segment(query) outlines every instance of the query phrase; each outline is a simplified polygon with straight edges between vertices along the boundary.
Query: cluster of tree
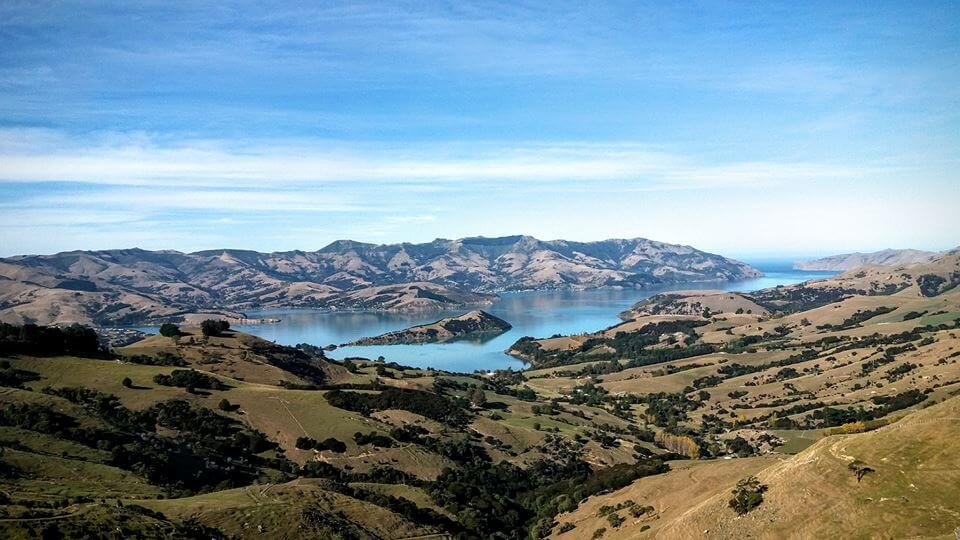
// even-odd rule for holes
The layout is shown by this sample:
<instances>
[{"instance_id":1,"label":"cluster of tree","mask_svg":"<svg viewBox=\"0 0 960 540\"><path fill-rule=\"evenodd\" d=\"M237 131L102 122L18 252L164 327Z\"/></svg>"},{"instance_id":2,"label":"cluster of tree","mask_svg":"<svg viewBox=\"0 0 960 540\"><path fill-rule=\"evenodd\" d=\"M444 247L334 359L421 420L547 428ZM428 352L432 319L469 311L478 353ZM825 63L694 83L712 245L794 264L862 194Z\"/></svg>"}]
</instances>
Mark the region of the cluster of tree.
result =
<instances>
[{"instance_id":1,"label":"cluster of tree","mask_svg":"<svg viewBox=\"0 0 960 540\"><path fill-rule=\"evenodd\" d=\"M928 396L916 388L908 391L891 396L875 396L870 399L876 407L869 409L848 407L843 409L839 408L827 407L815 411L810 415L812 419L819 420L818 427L833 427L856 422L863 422L883 417L890 413L916 405L926 400Z\"/></svg>"},{"instance_id":2,"label":"cluster of tree","mask_svg":"<svg viewBox=\"0 0 960 540\"><path fill-rule=\"evenodd\" d=\"M442 396L426 391L389 387L377 393L366 393L350 392L337 389L329 391L325 396L326 400L333 406L367 415L377 411L389 409L397 409L409 411L452 426L461 427L465 425L470 417L469 413L454 402Z\"/></svg>"},{"instance_id":3,"label":"cluster of tree","mask_svg":"<svg viewBox=\"0 0 960 540\"><path fill-rule=\"evenodd\" d=\"M540 358L544 352L534 337L530 336L523 336L510 346L509 350L516 352L533 363L539 363Z\"/></svg>"},{"instance_id":4,"label":"cluster of tree","mask_svg":"<svg viewBox=\"0 0 960 540\"><path fill-rule=\"evenodd\" d=\"M672 364L651 372L652 377L660 377L698 368L710 366L710 363L700 363L693 362L681 365Z\"/></svg>"},{"instance_id":5,"label":"cluster of tree","mask_svg":"<svg viewBox=\"0 0 960 540\"><path fill-rule=\"evenodd\" d=\"M370 432L365 434L357 431L354 435L354 441L359 445L372 445L376 447L387 448L394 446L394 442L390 437L374 432Z\"/></svg>"},{"instance_id":6,"label":"cluster of tree","mask_svg":"<svg viewBox=\"0 0 960 540\"><path fill-rule=\"evenodd\" d=\"M100 356L103 352L96 332L91 328L80 325L74 325L62 327L27 324L21 326L4 323L0 323L0 354L20 354L44 356L53 355L71 354L81 356Z\"/></svg>"},{"instance_id":7,"label":"cluster of tree","mask_svg":"<svg viewBox=\"0 0 960 540\"><path fill-rule=\"evenodd\" d=\"M647 404L645 414L648 420L654 424L665 428L670 431L675 431L679 423L687 419L687 413L703 406L702 402L691 398L682 392L676 393L662 393L650 394L640 397L640 401Z\"/></svg>"},{"instance_id":8,"label":"cluster of tree","mask_svg":"<svg viewBox=\"0 0 960 540\"><path fill-rule=\"evenodd\" d=\"M531 406L531 411L535 416L544 415L550 415L548 416L557 415L564 410L557 400L552 400L545 404L536 404Z\"/></svg>"},{"instance_id":9,"label":"cluster of tree","mask_svg":"<svg viewBox=\"0 0 960 540\"><path fill-rule=\"evenodd\" d=\"M756 449L747 440L740 436L739 436L727 441L726 446L729 453L738 455L740 457L746 457L756 454Z\"/></svg>"},{"instance_id":10,"label":"cluster of tree","mask_svg":"<svg viewBox=\"0 0 960 540\"><path fill-rule=\"evenodd\" d=\"M171 323L165 323L160 326L159 331L160 335L173 338L181 336L180 328L176 325Z\"/></svg>"},{"instance_id":11,"label":"cluster of tree","mask_svg":"<svg viewBox=\"0 0 960 540\"><path fill-rule=\"evenodd\" d=\"M617 332L613 338L595 337L586 340L576 349L543 351L532 338L522 338L510 347L521 353L539 368L554 367L592 361L607 361L627 358L629 362L605 364L604 369L615 371L661 363L689 357L712 353L716 350L712 345L694 344L696 337L695 328L708 323L704 321L666 321L645 326L634 332ZM664 336L669 336L668 343L678 332L685 335L682 344L678 343L673 347L650 347L660 343ZM600 347L613 349L613 352L603 352Z\"/></svg>"},{"instance_id":12,"label":"cluster of tree","mask_svg":"<svg viewBox=\"0 0 960 540\"><path fill-rule=\"evenodd\" d=\"M735 362L722 365L717 370L719 377L712 375L696 379L692 383L695 388L710 387L720 384L723 380L759 372L776 367L784 367L807 361L816 358L819 353L813 349L806 349L798 353L781 360L755 365L746 365ZM790 371L781 370L774 376L776 380L783 380L798 376L795 369L789 367Z\"/></svg>"},{"instance_id":13,"label":"cluster of tree","mask_svg":"<svg viewBox=\"0 0 960 540\"><path fill-rule=\"evenodd\" d=\"M485 537L504 535L508 538L541 538L547 536L556 523L554 518L558 513L573 510L581 501L594 494L614 490L629 484L641 477L664 472L669 468L659 460L643 460L635 464L622 464L594 471L585 463L573 457L567 459L538 461L525 470L506 462L486 463L445 471L428 489L435 500L458 518L459 522L476 536Z\"/></svg>"},{"instance_id":14,"label":"cluster of tree","mask_svg":"<svg viewBox=\"0 0 960 540\"><path fill-rule=\"evenodd\" d=\"M866 293L860 289L838 287L834 288L816 287L811 287L801 284L796 286L779 286L750 293L745 295L756 303L772 312L791 313L806 311L841 301L853 295Z\"/></svg>"},{"instance_id":15,"label":"cluster of tree","mask_svg":"<svg viewBox=\"0 0 960 540\"><path fill-rule=\"evenodd\" d=\"M44 391L79 405L88 413L104 422L107 428L85 428L74 418L40 403L10 404L0 409L0 425L11 425L59 437L110 452L109 464L141 474L152 483L166 486L176 493L188 494L216 488L220 489L248 484L260 476L262 467L275 468L281 475L296 471L295 465L281 458L265 459L257 454L276 447L262 433L229 418L179 400L158 403L142 411L133 411L124 407L116 396L80 387L64 387ZM157 426L173 431L177 435L160 435Z\"/></svg>"},{"instance_id":16,"label":"cluster of tree","mask_svg":"<svg viewBox=\"0 0 960 540\"><path fill-rule=\"evenodd\" d=\"M859 310L838 325L828 324L816 326L820 330L844 330L859 326L864 322L870 319L893 311L898 308L892 307L881 306L871 310Z\"/></svg>"},{"instance_id":17,"label":"cluster of tree","mask_svg":"<svg viewBox=\"0 0 960 540\"><path fill-rule=\"evenodd\" d=\"M177 369L168 374L158 374L153 377L153 381L157 384L185 388L192 392L196 389L219 390L226 390L231 387L212 376L190 369Z\"/></svg>"},{"instance_id":18,"label":"cluster of tree","mask_svg":"<svg viewBox=\"0 0 960 540\"><path fill-rule=\"evenodd\" d=\"M479 379L481 389L488 389L499 395L508 395L524 401L536 401L536 393L532 389L525 385L518 388L515 386L521 384L527 380L522 374L518 373L511 375L505 375L508 373L515 373L508 370L503 370L504 375L498 376L495 375L490 378ZM477 404L482 406L485 402L486 396L480 398L478 393L474 391L472 396L485 401Z\"/></svg>"},{"instance_id":19,"label":"cluster of tree","mask_svg":"<svg viewBox=\"0 0 960 540\"><path fill-rule=\"evenodd\" d=\"M414 424L407 424L391 429L390 436L394 439L401 442L414 443L423 444L425 436L429 434L429 431L421 426Z\"/></svg>"},{"instance_id":20,"label":"cluster of tree","mask_svg":"<svg viewBox=\"0 0 960 540\"><path fill-rule=\"evenodd\" d=\"M339 468L324 461L313 460L306 463L300 470L300 476L311 478L324 478L340 483L360 483L401 484L419 487L427 486L427 482L405 472L398 470L386 465L378 465L366 472L360 472Z\"/></svg>"},{"instance_id":21,"label":"cluster of tree","mask_svg":"<svg viewBox=\"0 0 960 540\"><path fill-rule=\"evenodd\" d=\"M945 277L934 274L925 274L918 277L917 282L921 295L928 297L936 296L952 289L960 284L960 271L955 271Z\"/></svg>"},{"instance_id":22,"label":"cluster of tree","mask_svg":"<svg viewBox=\"0 0 960 540\"><path fill-rule=\"evenodd\" d=\"M315 385L322 385L327 377L323 367L326 361L322 354L309 353L302 349L280 345L269 342L257 340L250 345L251 352L260 356L269 364L302 378Z\"/></svg>"},{"instance_id":23,"label":"cluster of tree","mask_svg":"<svg viewBox=\"0 0 960 540\"><path fill-rule=\"evenodd\" d=\"M768 339L762 335L747 335L738 338L727 344L725 351L731 354L737 354L752 350L751 346L758 344Z\"/></svg>"},{"instance_id":24,"label":"cluster of tree","mask_svg":"<svg viewBox=\"0 0 960 540\"><path fill-rule=\"evenodd\" d=\"M911 343L907 343L906 345L889 347L883 351L882 356L864 362L861 366L861 375L866 375L885 365L895 362L898 355L910 351L916 350L916 346Z\"/></svg>"},{"instance_id":25,"label":"cluster of tree","mask_svg":"<svg viewBox=\"0 0 960 540\"><path fill-rule=\"evenodd\" d=\"M39 380L40 378L39 374L31 371L18 369L12 367L9 361L3 359L0 363L0 387L4 387L23 388L23 383Z\"/></svg>"},{"instance_id":26,"label":"cluster of tree","mask_svg":"<svg viewBox=\"0 0 960 540\"><path fill-rule=\"evenodd\" d=\"M671 434L664 431L660 431L656 433L654 441L657 445L672 452L683 455L689 458L694 459L700 457L700 446L698 442L689 436Z\"/></svg>"},{"instance_id":27,"label":"cluster of tree","mask_svg":"<svg viewBox=\"0 0 960 540\"><path fill-rule=\"evenodd\" d=\"M162 351L152 355L135 355L123 357L123 360L132 363L143 365L184 367L188 365L187 361L182 357L168 352Z\"/></svg>"},{"instance_id":28,"label":"cluster of tree","mask_svg":"<svg viewBox=\"0 0 960 540\"><path fill-rule=\"evenodd\" d=\"M908 373L919 367L919 365L911 362L907 362L888 370L883 377L890 382L898 380Z\"/></svg>"},{"instance_id":29,"label":"cluster of tree","mask_svg":"<svg viewBox=\"0 0 960 540\"><path fill-rule=\"evenodd\" d=\"M895 334L884 334L876 333L861 337L856 340L852 340L833 349L834 353L857 349L870 349L882 346L903 344L924 338L924 333L929 331L933 328L928 326L926 327L917 327L910 330Z\"/></svg>"},{"instance_id":30,"label":"cluster of tree","mask_svg":"<svg viewBox=\"0 0 960 540\"><path fill-rule=\"evenodd\" d=\"M343 453L348 449L345 443L333 437L328 438L322 441L318 441L312 438L303 436L297 438L295 444L296 448L303 450L313 450L322 451L327 450L336 453Z\"/></svg>"},{"instance_id":31,"label":"cluster of tree","mask_svg":"<svg viewBox=\"0 0 960 540\"><path fill-rule=\"evenodd\" d=\"M365 473L361 473L340 469L323 461L309 461L300 471L301 476L311 478L322 478L334 481L327 488L356 499L368 502L395 512L418 524L435 527L440 531L460 535L466 531L458 523L433 510L422 508L407 500L351 486L360 483L397 484L413 486L424 486L428 484L412 475L388 466L378 466ZM337 532L346 532L342 527ZM342 525L347 526L350 522L346 522Z\"/></svg>"},{"instance_id":32,"label":"cluster of tree","mask_svg":"<svg viewBox=\"0 0 960 540\"><path fill-rule=\"evenodd\" d=\"M604 397L608 394L608 390L597 384L592 379L588 381L575 387L569 395L569 402L573 404L585 404L593 406L598 406L602 405Z\"/></svg>"},{"instance_id":33,"label":"cluster of tree","mask_svg":"<svg viewBox=\"0 0 960 540\"><path fill-rule=\"evenodd\" d=\"M482 387L478 386L475 386L467 391L466 397L472 405L479 407L483 407L487 402L487 398L485 393Z\"/></svg>"},{"instance_id":34,"label":"cluster of tree","mask_svg":"<svg viewBox=\"0 0 960 540\"><path fill-rule=\"evenodd\" d=\"M207 319L201 322L201 331L204 336L220 336L230 328L230 325L228 321L220 319Z\"/></svg>"}]
</instances>

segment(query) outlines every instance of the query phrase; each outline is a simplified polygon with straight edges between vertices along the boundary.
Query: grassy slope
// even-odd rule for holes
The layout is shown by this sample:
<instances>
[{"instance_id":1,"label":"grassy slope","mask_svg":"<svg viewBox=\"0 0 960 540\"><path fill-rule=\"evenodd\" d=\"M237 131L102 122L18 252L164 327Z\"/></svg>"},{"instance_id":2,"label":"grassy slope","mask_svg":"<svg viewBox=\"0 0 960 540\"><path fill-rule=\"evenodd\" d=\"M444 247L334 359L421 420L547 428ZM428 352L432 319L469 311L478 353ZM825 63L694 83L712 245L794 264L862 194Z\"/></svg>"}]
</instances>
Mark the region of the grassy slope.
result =
<instances>
[{"instance_id":1,"label":"grassy slope","mask_svg":"<svg viewBox=\"0 0 960 540\"><path fill-rule=\"evenodd\" d=\"M232 536L240 538L335 538L339 533L347 537L368 538L401 538L429 534L436 531L411 522L386 509L325 489L323 480L298 479L284 484L251 486L179 499L130 501L177 519L195 518Z\"/></svg>"},{"instance_id":2,"label":"grassy slope","mask_svg":"<svg viewBox=\"0 0 960 540\"><path fill-rule=\"evenodd\" d=\"M765 462L767 466L760 471L757 459L716 461L638 481L630 487L589 501L570 516L561 516L560 522L573 521L578 527L561 538L581 538L602 525L612 530L606 537L715 538L950 538L960 519L960 436L960 398L954 398L908 415L900 421L871 432L827 437L792 458ZM753 473L769 487L761 506L740 519L727 505L731 490L738 480ZM595 509L631 498L642 504L652 504L658 511L657 519L628 520L616 531L595 516ZM847 466L856 458L875 469L859 483ZM681 512L674 511L667 496L685 502ZM643 524L652 527L642 533Z\"/></svg>"},{"instance_id":3,"label":"grassy slope","mask_svg":"<svg viewBox=\"0 0 960 540\"><path fill-rule=\"evenodd\" d=\"M729 483L759 471L773 463L777 459L771 456L729 460L672 462L671 471L665 474L643 478L626 487L608 494L589 498L574 511L557 517L558 524L552 536L566 540L590 539L597 529L605 528L609 531L603 538L629 538L639 534L642 527L651 527L644 534L652 535L657 533L661 527L686 511L690 506L724 491ZM652 506L655 510L635 519L625 509L616 513L627 521L615 530L605 516L600 515L600 507L605 506L614 506L629 500L643 506ZM560 525L571 522L577 528L560 534Z\"/></svg>"}]
</instances>

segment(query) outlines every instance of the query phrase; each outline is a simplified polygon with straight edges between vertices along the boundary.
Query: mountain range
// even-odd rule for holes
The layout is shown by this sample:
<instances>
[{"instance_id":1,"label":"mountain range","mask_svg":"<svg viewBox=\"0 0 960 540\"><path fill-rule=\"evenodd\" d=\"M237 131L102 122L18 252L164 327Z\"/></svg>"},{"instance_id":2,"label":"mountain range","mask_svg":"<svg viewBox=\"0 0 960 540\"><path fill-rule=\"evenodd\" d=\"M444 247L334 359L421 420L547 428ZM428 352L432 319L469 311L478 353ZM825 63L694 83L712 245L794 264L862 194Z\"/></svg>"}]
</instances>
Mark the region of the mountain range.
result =
<instances>
[{"instance_id":1,"label":"mountain range","mask_svg":"<svg viewBox=\"0 0 960 540\"><path fill-rule=\"evenodd\" d=\"M496 299L495 293L505 291L622 286L638 287L685 282L741 279L761 276L760 272L744 263L689 247L642 239L616 239L594 242L542 241L525 235L494 238L475 237L455 240L438 239L429 243L376 245L346 240L337 241L317 251L261 252L227 249L189 253L135 249L65 252L52 255L28 255L0 259L0 321L45 324L75 322L104 325L162 321L188 321L213 315L236 319L244 318L242 310L280 308L419 310L489 304Z\"/></svg>"}]
</instances>

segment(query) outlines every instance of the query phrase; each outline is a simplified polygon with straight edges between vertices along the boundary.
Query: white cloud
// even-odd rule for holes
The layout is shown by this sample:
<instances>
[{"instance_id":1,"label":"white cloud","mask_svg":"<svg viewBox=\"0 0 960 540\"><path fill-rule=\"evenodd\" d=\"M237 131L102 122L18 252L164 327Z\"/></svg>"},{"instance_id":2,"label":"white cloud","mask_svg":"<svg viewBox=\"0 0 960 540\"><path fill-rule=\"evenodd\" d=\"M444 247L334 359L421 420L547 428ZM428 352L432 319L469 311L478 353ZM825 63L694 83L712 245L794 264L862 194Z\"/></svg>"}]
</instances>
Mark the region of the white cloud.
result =
<instances>
[{"instance_id":1,"label":"white cloud","mask_svg":"<svg viewBox=\"0 0 960 540\"><path fill-rule=\"evenodd\" d=\"M72 140L55 133L8 130L0 131L0 181L27 182L77 182L107 184L194 187L289 187L320 183L352 182L397 183L456 183L462 181L554 182L615 181L636 188L706 188L829 179L855 179L882 174L884 170L874 167L798 162L734 162L717 164L637 143L531 143L519 145L411 145L401 151L394 146L367 144L348 145L306 140L285 141L281 144L251 141L240 144L201 140L170 146L136 133L128 140L117 134L105 134L92 141Z\"/></svg>"}]
</instances>

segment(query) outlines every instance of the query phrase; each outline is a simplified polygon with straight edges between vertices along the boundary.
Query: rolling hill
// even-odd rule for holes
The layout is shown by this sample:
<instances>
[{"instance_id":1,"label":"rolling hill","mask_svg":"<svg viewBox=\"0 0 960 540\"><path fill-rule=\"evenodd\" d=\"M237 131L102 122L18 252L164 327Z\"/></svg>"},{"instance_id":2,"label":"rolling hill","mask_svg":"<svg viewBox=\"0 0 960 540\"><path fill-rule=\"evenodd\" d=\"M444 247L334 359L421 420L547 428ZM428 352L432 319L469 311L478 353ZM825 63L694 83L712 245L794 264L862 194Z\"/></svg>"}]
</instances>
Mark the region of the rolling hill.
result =
<instances>
[{"instance_id":1,"label":"rolling hill","mask_svg":"<svg viewBox=\"0 0 960 540\"><path fill-rule=\"evenodd\" d=\"M911 249L886 249L881 251L866 253L852 253L829 256L817 259L797 262L793 265L794 269L812 271L847 271L859 266L870 265L891 266L928 261L937 256L936 252Z\"/></svg>"},{"instance_id":2,"label":"rolling hill","mask_svg":"<svg viewBox=\"0 0 960 540\"><path fill-rule=\"evenodd\" d=\"M0 325L0 536L17 538L59 534L78 538L118 530L127 536L206 538L303 537L408 538L412 537L611 538L947 537L958 524L956 421L960 400L960 252L950 252L932 261L898 267L862 267L827 280L745 294L718 292L670 293L631 309L623 323L587 334L519 339L512 351L532 363L525 371L460 374L356 358L334 362L314 346L285 347L231 330L209 337L190 325L171 336L153 336L109 352L98 350L96 336L83 329ZM752 476L766 488L758 504L740 517L728 505L735 485Z\"/></svg>"},{"instance_id":3,"label":"rolling hill","mask_svg":"<svg viewBox=\"0 0 960 540\"><path fill-rule=\"evenodd\" d=\"M753 458L688 464L663 475L644 478L618 491L590 499L569 515L558 516L558 522L575 524L576 528L554 537L567 539L592 538L595 530L606 527L609 538L949 538L960 525L960 468L954 459L960 449L960 438L956 437L960 424L960 397L955 397L913 413L889 425L867 433L825 437L803 452L785 459ZM741 517L727 505L737 481L752 475L767 487L760 506ZM625 500L653 508L637 519L629 518L614 529L600 508L623 508ZM859 481L851 464L871 468Z\"/></svg>"}]
</instances>

